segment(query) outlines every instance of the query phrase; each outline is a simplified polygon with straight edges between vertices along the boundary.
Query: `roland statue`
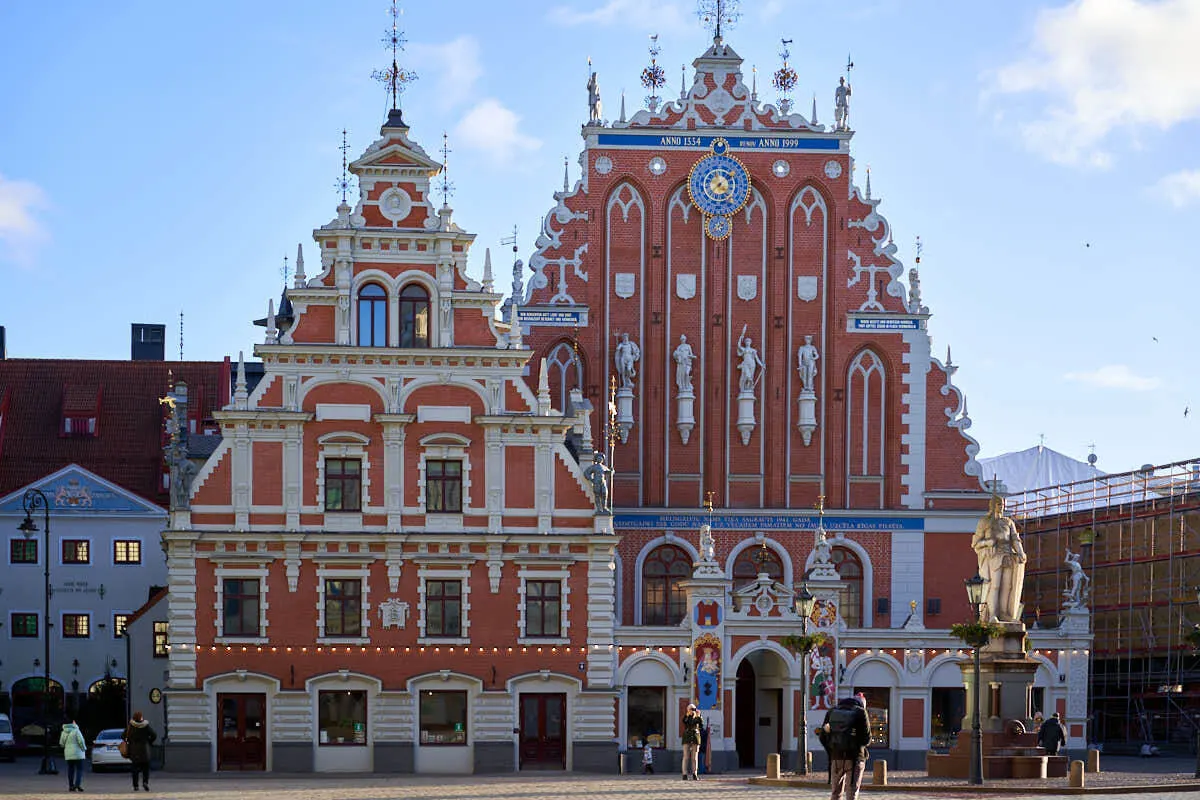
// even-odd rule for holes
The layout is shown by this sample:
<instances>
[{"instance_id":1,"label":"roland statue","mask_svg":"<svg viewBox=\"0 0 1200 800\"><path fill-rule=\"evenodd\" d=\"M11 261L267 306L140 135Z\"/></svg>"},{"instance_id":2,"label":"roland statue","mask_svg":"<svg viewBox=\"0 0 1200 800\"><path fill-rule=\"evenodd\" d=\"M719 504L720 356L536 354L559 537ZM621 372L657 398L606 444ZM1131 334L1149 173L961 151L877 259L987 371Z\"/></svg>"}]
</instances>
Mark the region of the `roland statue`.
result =
<instances>
[{"instance_id":1,"label":"roland statue","mask_svg":"<svg viewBox=\"0 0 1200 800\"><path fill-rule=\"evenodd\" d=\"M972 540L972 547L977 554L979 575L987 580L986 589L987 619L1000 622L1016 622L1020 620L1022 591L1027 557L1014 521L1004 515L1004 498L995 493L991 500L988 514L979 521Z\"/></svg>"}]
</instances>

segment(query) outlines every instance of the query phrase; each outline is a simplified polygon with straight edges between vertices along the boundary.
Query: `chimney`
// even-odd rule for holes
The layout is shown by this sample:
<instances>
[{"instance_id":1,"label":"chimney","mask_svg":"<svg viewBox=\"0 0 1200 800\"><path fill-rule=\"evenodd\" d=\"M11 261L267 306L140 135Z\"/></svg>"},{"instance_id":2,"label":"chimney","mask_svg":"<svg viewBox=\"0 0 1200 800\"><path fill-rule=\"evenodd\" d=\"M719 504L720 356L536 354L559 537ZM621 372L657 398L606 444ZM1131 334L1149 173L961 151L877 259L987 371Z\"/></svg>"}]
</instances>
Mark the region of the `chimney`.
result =
<instances>
[{"instance_id":1,"label":"chimney","mask_svg":"<svg viewBox=\"0 0 1200 800\"><path fill-rule=\"evenodd\" d=\"M133 323L131 327L131 361L165 361L165 324L155 324Z\"/></svg>"},{"instance_id":2,"label":"chimney","mask_svg":"<svg viewBox=\"0 0 1200 800\"><path fill-rule=\"evenodd\" d=\"M0 360L6 360L6 331L5 326L0 325Z\"/></svg>"}]
</instances>

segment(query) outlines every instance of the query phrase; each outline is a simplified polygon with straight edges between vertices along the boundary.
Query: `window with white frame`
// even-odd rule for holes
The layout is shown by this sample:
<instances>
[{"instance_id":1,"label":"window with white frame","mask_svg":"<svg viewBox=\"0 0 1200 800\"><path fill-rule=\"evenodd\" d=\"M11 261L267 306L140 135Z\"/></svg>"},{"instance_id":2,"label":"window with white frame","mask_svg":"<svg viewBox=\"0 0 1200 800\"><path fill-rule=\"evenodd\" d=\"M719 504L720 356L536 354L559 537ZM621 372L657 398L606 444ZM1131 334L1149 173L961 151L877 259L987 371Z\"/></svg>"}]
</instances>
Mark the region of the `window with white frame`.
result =
<instances>
[{"instance_id":1,"label":"window with white frame","mask_svg":"<svg viewBox=\"0 0 1200 800\"><path fill-rule=\"evenodd\" d=\"M353 432L331 432L318 438L317 474L316 478L318 502L322 510L333 513L359 513L368 507L370 502L370 463L367 452L369 437Z\"/></svg>"},{"instance_id":2,"label":"window with white frame","mask_svg":"<svg viewBox=\"0 0 1200 800\"><path fill-rule=\"evenodd\" d=\"M268 569L266 564L231 561L218 564L214 574L216 593L214 607L217 642L264 643L268 641Z\"/></svg>"},{"instance_id":3,"label":"window with white frame","mask_svg":"<svg viewBox=\"0 0 1200 800\"><path fill-rule=\"evenodd\" d=\"M113 545L113 564L128 565L140 565L142 561L141 540L114 540Z\"/></svg>"},{"instance_id":4,"label":"window with white frame","mask_svg":"<svg viewBox=\"0 0 1200 800\"><path fill-rule=\"evenodd\" d=\"M519 596L518 623L519 639L522 643L539 644L567 643L569 626L569 572L565 569L528 568L524 567L519 570Z\"/></svg>"},{"instance_id":5,"label":"window with white frame","mask_svg":"<svg viewBox=\"0 0 1200 800\"><path fill-rule=\"evenodd\" d=\"M367 565L330 565L318 566L318 642L332 644L364 644L369 642L369 573Z\"/></svg>"},{"instance_id":6,"label":"window with white frame","mask_svg":"<svg viewBox=\"0 0 1200 800\"><path fill-rule=\"evenodd\" d=\"M418 624L420 641L434 644L468 643L470 599L469 566L429 566L420 568L419 575Z\"/></svg>"},{"instance_id":7,"label":"window with white frame","mask_svg":"<svg viewBox=\"0 0 1200 800\"><path fill-rule=\"evenodd\" d=\"M419 440L421 450L418 462L418 477L417 490L421 512L429 514L460 514L470 509L471 465L469 454L470 440L456 434L432 434ZM433 520L427 519L426 524L436 524Z\"/></svg>"}]
</instances>

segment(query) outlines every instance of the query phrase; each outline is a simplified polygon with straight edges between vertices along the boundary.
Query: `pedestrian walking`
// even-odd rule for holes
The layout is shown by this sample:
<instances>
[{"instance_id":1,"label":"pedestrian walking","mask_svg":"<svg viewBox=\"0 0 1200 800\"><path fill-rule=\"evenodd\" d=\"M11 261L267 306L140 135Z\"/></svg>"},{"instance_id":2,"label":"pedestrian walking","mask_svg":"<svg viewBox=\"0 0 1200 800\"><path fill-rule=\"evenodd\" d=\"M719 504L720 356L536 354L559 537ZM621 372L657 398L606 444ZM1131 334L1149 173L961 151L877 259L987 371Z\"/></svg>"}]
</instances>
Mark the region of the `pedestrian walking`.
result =
<instances>
[{"instance_id":1,"label":"pedestrian walking","mask_svg":"<svg viewBox=\"0 0 1200 800\"><path fill-rule=\"evenodd\" d=\"M711 753L710 737L711 735L711 724L707 723L701 728L700 737L700 743L698 760L699 762L699 774L706 774L710 771L709 764Z\"/></svg>"},{"instance_id":2,"label":"pedestrian walking","mask_svg":"<svg viewBox=\"0 0 1200 800\"><path fill-rule=\"evenodd\" d=\"M865 699L861 695L842 699L835 707L827 712L823 724L815 730L829 757L832 788L831 800L857 800L865 768L865 763L869 755L867 749L870 739L870 728L865 706Z\"/></svg>"},{"instance_id":3,"label":"pedestrian walking","mask_svg":"<svg viewBox=\"0 0 1200 800\"><path fill-rule=\"evenodd\" d=\"M132 762L131 773L134 791L138 790L138 779L140 774L143 789L148 792L149 788L148 784L150 767L151 745L157 740L157 734L143 716L142 712L136 711L126 729L123 738L126 745L126 756Z\"/></svg>"},{"instance_id":4,"label":"pedestrian walking","mask_svg":"<svg viewBox=\"0 0 1200 800\"><path fill-rule=\"evenodd\" d=\"M1037 735L1037 744L1046 750L1047 755L1056 756L1066 738L1059 712L1055 712L1048 720L1044 721Z\"/></svg>"},{"instance_id":5,"label":"pedestrian walking","mask_svg":"<svg viewBox=\"0 0 1200 800\"><path fill-rule=\"evenodd\" d=\"M62 748L67 766L68 788L70 792L82 792L82 778L84 761L86 757L86 741L74 719L69 717L61 730L59 743Z\"/></svg>"},{"instance_id":6,"label":"pedestrian walking","mask_svg":"<svg viewBox=\"0 0 1200 800\"><path fill-rule=\"evenodd\" d=\"M643 765L643 774L654 774L653 757L653 746L647 742L643 748L643 757L642 761Z\"/></svg>"},{"instance_id":7,"label":"pedestrian walking","mask_svg":"<svg viewBox=\"0 0 1200 800\"><path fill-rule=\"evenodd\" d=\"M701 731L705 723L703 716L699 714L697 707L690 703L683 721L683 733L682 737L683 751L682 780L698 780L698 755L701 739Z\"/></svg>"}]
</instances>

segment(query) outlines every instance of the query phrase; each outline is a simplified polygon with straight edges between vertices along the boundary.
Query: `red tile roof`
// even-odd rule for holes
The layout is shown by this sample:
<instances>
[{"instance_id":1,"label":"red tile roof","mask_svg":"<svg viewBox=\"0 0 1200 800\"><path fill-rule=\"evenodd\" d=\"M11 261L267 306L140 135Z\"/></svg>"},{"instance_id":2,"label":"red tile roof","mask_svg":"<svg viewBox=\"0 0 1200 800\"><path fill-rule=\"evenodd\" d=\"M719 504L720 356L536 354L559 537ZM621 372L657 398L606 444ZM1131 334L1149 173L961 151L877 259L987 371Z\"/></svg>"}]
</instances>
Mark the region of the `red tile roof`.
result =
<instances>
[{"instance_id":1,"label":"red tile roof","mask_svg":"<svg viewBox=\"0 0 1200 800\"><path fill-rule=\"evenodd\" d=\"M168 494L163 488L163 445L165 409L157 400L168 391L168 372L189 385L189 418L203 420L229 400L229 368L221 362L103 361L41 359L0 359L0 496L9 494L73 462L152 502L165 504ZM63 411L93 410L99 403L96 436L61 436Z\"/></svg>"}]
</instances>

